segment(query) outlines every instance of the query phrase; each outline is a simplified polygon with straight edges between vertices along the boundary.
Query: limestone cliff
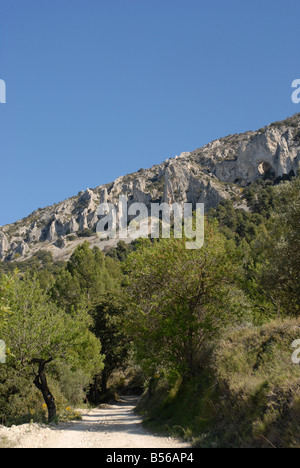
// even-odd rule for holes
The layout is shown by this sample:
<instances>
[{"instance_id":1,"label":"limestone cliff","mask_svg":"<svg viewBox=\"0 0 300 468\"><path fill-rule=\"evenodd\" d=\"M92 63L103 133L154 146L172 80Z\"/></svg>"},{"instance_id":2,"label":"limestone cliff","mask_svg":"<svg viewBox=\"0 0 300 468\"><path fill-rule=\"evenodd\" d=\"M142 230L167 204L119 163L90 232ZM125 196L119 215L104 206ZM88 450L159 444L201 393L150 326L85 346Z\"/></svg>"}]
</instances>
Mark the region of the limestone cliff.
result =
<instances>
[{"instance_id":1,"label":"limestone cliff","mask_svg":"<svg viewBox=\"0 0 300 468\"><path fill-rule=\"evenodd\" d=\"M181 203L205 203L205 210L217 206L220 201L231 198L243 205L242 188L259 178L267 178L276 181L296 175L300 164L300 113L284 121L274 123L257 131L251 131L238 135L232 135L222 138L192 152L186 152L149 169L142 169L135 173L120 177L114 182L81 192L77 195L53 206L38 210L23 220L0 228L0 260L26 259L39 250L50 250L56 259L66 259L77 245L87 238L92 245L96 244L103 248L109 247L109 243L101 243L93 232L98 221L97 210L99 203L107 202L117 205L120 195L126 195L129 203L140 202L150 207L152 202Z\"/></svg>"}]
</instances>

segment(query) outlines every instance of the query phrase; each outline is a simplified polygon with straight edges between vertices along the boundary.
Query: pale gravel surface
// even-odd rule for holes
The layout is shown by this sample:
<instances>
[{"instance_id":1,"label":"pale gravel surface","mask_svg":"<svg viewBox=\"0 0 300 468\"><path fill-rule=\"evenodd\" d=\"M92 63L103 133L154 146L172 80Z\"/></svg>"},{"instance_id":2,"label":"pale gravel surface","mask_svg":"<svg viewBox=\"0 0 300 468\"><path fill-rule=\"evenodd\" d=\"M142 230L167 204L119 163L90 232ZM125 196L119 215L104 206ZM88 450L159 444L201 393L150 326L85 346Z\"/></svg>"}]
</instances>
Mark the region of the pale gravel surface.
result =
<instances>
[{"instance_id":1,"label":"pale gravel surface","mask_svg":"<svg viewBox=\"0 0 300 468\"><path fill-rule=\"evenodd\" d=\"M82 414L83 420L49 426L36 424L27 424L10 428L0 427L0 447L29 448L186 448L191 446L175 439L158 436L149 433L143 428L141 419L133 412L137 402L137 399L133 397L123 397L121 401L116 404L97 409L87 411Z\"/></svg>"}]
</instances>

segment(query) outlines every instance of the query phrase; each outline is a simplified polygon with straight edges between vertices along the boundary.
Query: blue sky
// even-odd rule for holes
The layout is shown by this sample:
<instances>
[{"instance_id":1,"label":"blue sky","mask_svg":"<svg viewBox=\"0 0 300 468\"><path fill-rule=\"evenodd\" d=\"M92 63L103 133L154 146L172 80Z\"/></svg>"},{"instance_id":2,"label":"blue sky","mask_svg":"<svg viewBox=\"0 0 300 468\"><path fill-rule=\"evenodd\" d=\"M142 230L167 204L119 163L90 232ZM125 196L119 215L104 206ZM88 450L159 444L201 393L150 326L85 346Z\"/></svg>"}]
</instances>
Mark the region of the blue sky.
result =
<instances>
[{"instance_id":1,"label":"blue sky","mask_svg":"<svg viewBox=\"0 0 300 468\"><path fill-rule=\"evenodd\" d=\"M300 0L253 0L249 2L237 0L113 0L0 0L0 79L5 80L7 88L7 104L0 104L0 225L16 221L38 208L50 205L76 194L81 190L107 183L122 175L151 166L184 151L190 151L222 136L256 129L300 111L300 106L291 102L291 82L300 76Z\"/></svg>"}]
</instances>

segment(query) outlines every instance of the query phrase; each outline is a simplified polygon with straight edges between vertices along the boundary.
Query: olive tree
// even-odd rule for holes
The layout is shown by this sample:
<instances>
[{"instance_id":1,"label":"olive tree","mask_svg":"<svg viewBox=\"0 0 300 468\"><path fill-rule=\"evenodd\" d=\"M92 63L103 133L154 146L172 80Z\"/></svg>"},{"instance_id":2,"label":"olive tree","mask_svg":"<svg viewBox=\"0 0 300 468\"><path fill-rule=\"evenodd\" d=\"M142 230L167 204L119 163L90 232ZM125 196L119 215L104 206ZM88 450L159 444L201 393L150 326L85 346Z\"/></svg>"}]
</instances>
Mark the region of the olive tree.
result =
<instances>
[{"instance_id":1,"label":"olive tree","mask_svg":"<svg viewBox=\"0 0 300 468\"><path fill-rule=\"evenodd\" d=\"M82 369L83 373L91 379L95 373L101 372L103 365L103 359L100 342L89 330L91 319L84 310L77 310L73 313L67 313L51 301L46 293L42 290L36 277L27 275L21 278L16 273L12 277L2 276L0 280L0 310L2 310L1 337L5 342L10 358L10 363L20 371L29 375L34 370L34 384L41 392L48 409L48 421L54 421L56 414L55 399L48 386L45 370L45 366L56 360L62 360L70 365L74 369Z\"/></svg>"}]
</instances>

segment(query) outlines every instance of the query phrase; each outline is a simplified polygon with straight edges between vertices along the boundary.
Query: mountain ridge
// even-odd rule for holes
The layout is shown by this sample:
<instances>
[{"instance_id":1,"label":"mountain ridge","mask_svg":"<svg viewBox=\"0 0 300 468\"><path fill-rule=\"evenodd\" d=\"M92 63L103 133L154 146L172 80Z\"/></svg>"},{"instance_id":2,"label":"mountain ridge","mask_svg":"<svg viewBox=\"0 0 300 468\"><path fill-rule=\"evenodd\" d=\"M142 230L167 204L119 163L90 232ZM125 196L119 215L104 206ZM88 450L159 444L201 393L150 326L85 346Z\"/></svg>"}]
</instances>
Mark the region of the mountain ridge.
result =
<instances>
[{"instance_id":1,"label":"mountain ridge","mask_svg":"<svg viewBox=\"0 0 300 468\"><path fill-rule=\"evenodd\" d=\"M97 208L100 203L109 202L116 206L120 195L127 196L129 205L136 202L143 203L150 209L151 203L157 202L174 203L204 203L206 210L216 207L221 201L229 199L234 200L237 206L247 209L242 193L244 188L260 178L269 179L274 183L296 176L300 165L300 113L279 122L275 122L258 130L230 135L215 140L191 152L186 152L155 165L148 169L141 169L136 172L119 177L113 182L80 192L75 196L45 208L36 210L24 219L0 228L0 261L9 261L29 258L42 249L51 252L56 260L66 260L77 245L88 239L91 245L98 245L103 251L116 244L115 240L100 242L95 233L95 228L98 221Z\"/></svg>"}]
</instances>

